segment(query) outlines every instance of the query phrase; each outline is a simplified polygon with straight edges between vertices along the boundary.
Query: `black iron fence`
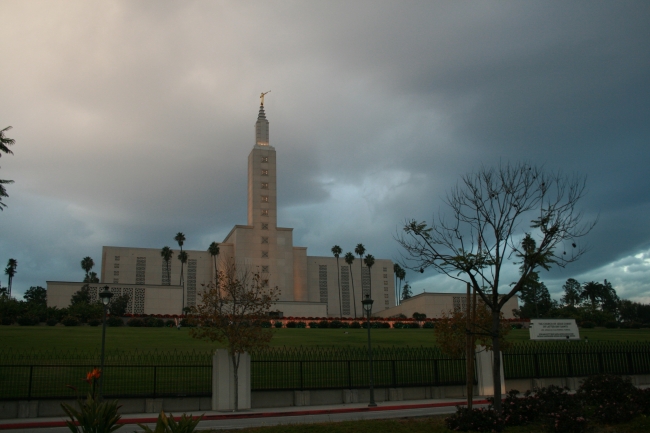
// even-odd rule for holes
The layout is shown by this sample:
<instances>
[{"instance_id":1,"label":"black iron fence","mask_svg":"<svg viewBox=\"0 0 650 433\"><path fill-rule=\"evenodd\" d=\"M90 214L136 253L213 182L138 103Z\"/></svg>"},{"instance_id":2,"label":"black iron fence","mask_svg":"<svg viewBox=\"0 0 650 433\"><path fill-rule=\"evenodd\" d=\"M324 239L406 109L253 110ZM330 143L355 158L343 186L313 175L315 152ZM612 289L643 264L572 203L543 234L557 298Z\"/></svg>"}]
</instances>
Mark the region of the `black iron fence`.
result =
<instances>
[{"instance_id":1,"label":"black iron fence","mask_svg":"<svg viewBox=\"0 0 650 433\"><path fill-rule=\"evenodd\" d=\"M538 343L516 344L503 354L505 379L567 377L579 377L605 373L609 374L624 375L650 374L650 343L612 343L556 342Z\"/></svg>"},{"instance_id":2,"label":"black iron fence","mask_svg":"<svg viewBox=\"0 0 650 433\"><path fill-rule=\"evenodd\" d=\"M103 379L104 395L114 398L141 397L149 398L210 396L212 383L212 352L199 352L110 353L106 358ZM251 354L251 386L254 391L265 390L352 389L367 387L369 382L367 352L362 348L273 348ZM578 377L601 373L629 375L636 374L650 374L650 343L562 343L545 343L516 344L503 354L505 379L559 377ZM85 395L91 387L84 380L86 373L99 364L97 353L69 352L5 352L0 355L0 400L73 398ZM438 348L377 348L373 350L374 368L374 383L376 387L395 387L461 385L465 383L465 360L446 357Z\"/></svg>"}]
</instances>

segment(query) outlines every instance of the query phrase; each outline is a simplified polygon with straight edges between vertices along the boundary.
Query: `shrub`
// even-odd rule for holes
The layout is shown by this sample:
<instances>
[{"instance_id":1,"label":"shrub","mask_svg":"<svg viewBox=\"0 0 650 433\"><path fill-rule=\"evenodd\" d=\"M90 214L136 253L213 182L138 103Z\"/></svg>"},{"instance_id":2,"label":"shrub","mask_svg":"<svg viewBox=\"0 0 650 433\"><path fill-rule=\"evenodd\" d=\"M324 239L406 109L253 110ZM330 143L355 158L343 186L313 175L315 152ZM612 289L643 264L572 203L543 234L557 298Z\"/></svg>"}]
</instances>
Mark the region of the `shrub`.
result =
<instances>
[{"instance_id":1,"label":"shrub","mask_svg":"<svg viewBox=\"0 0 650 433\"><path fill-rule=\"evenodd\" d=\"M416 321L422 321L426 319L426 314L422 313L414 312L412 316Z\"/></svg>"},{"instance_id":2,"label":"shrub","mask_svg":"<svg viewBox=\"0 0 650 433\"><path fill-rule=\"evenodd\" d=\"M360 329L361 328L361 324L357 321L353 321L350 325L350 328L356 329Z\"/></svg>"},{"instance_id":3,"label":"shrub","mask_svg":"<svg viewBox=\"0 0 650 433\"><path fill-rule=\"evenodd\" d=\"M306 323L302 321L298 321L300 322L296 322L296 328L300 328L302 329L306 328Z\"/></svg>"},{"instance_id":4,"label":"shrub","mask_svg":"<svg viewBox=\"0 0 650 433\"><path fill-rule=\"evenodd\" d=\"M401 322L397 321L399 322L394 322L392 326L393 326L394 329L401 329L405 328L405 323L403 322Z\"/></svg>"},{"instance_id":5,"label":"shrub","mask_svg":"<svg viewBox=\"0 0 650 433\"><path fill-rule=\"evenodd\" d=\"M523 397L518 397L519 391L515 390L512 390L507 393L506 397L502 403L502 417L506 426L516 426L529 424L529 423L534 421L540 415L539 410L540 403L539 399L532 397L530 391L527 391ZM493 398L487 398L490 402L490 408L492 408Z\"/></svg>"},{"instance_id":6,"label":"shrub","mask_svg":"<svg viewBox=\"0 0 650 433\"><path fill-rule=\"evenodd\" d=\"M297 327L297 323L294 321L289 321L288 323L287 321L286 328L295 328Z\"/></svg>"},{"instance_id":7,"label":"shrub","mask_svg":"<svg viewBox=\"0 0 650 433\"><path fill-rule=\"evenodd\" d=\"M91 326L95 327L100 325L101 323L102 325L102 321L98 319L91 319L87 322L89 326Z\"/></svg>"},{"instance_id":8,"label":"shrub","mask_svg":"<svg viewBox=\"0 0 650 433\"><path fill-rule=\"evenodd\" d=\"M32 326L36 325L40 322L39 321L38 317L30 316L22 316L17 318L17 323L21 326Z\"/></svg>"},{"instance_id":9,"label":"shrub","mask_svg":"<svg viewBox=\"0 0 650 433\"><path fill-rule=\"evenodd\" d=\"M416 322L410 322L412 323L408 324L408 328L414 329L418 329L420 328L420 324Z\"/></svg>"},{"instance_id":10,"label":"shrub","mask_svg":"<svg viewBox=\"0 0 650 433\"><path fill-rule=\"evenodd\" d=\"M127 326L132 327L143 327L145 326L145 322L142 319L138 318L132 318L127 321Z\"/></svg>"},{"instance_id":11,"label":"shrub","mask_svg":"<svg viewBox=\"0 0 650 433\"><path fill-rule=\"evenodd\" d=\"M329 322L326 320L320 320L322 321L318 322L318 328L322 328L322 329L330 327L329 326Z\"/></svg>"},{"instance_id":12,"label":"shrub","mask_svg":"<svg viewBox=\"0 0 650 433\"><path fill-rule=\"evenodd\" d=\"M629 379L618 376L604 374L591 376L584 380L577 391L577 395L588 408L588 413L595 419L603 423L610 424L614 424L624 422L642 413L642 408L638 406L639 401L637 388L631 383Z\"/></svg>"},{"instance_id":13,"label":"shrub","mask_svg":"<svg viewBox=\"0 0 650 433\"><path fill-rule=\"evenodd\" d=\"M588 329L595 328L595 323L590 321L583 321L580 326L583 328Z\"/></svg>"},{"instance_id":14,"label":"shrub","mask_svg":"<svg viewBox=\"0 0 650 433\"><path fill-rule=\"evenodd\" d=\"M7 326L12 325L14 321L14 319L10 317L2 317L1 321L2 325Z\"/></svg>"},{"instance_id":15,"label":"shrub","mask_svg":"<svg viewBox=\"0 0 650 433\"><path fill-rule=\"evenodd\" d=\"M619 327L619 323L615 321L609 321L605 323L605 327L609 329L615 329Z\"/></svg>"},{"instance_id":16,"label":"shrub","mask_svg":"<svg viewBox=\"0 0 650 433\"><path fill-rule=\"evenodd\" d=\"M428 329L434 329L435 327L435 326L434 322L426 322L423 324L423 328Z\"/></svg>"},{"instance_id":17,"label":"shrub","mask_svg":"<svg viewBox=\"0 0 650 433\"><path fill-rule=\"evenodd\" d=\"M155 327L163 327L165 326L165 322L164 320L160 318L156 318L154 324Z\"/></svg>"},{"instance_id":18,"label":"shrub","mask_svg":"<svg viewBox=\"0 0 650 433\"><path fill-rule=\"evenodd\" d=\"M318 322L315 322L313 321L308 323L309 328L318 328L319 326Z\"/></svg>"},{"instance_id":19,"label":"shrub","mask_svg":"<svg viewBox=\"0 0 650 433\"><path fill-rule=\"evenodd\" d=\"M563 388L552 385L545 388L534 388L534 399L538 400L538 413L543 415L542 420L549 430L562 433L577 432L582 432L586 431L588 421L584 415L580 399L574 395L570 395L567 388Z\"/></svg>"},{"instance_id":20,"label":"shrub","mask_svg":"<svg viewBox=\"0 0 650 433\"><path fill-rule=\"evenodd\" d=\"M124 322L123 321L120 317L110 316L107 319L107 325L110 327L117 327L124 326Z\"/></svg>"},{"instance_id":21,"label":"shrub","mask_svg":"<svg viewBox=\"0 0 650 433\"><path fill-rule=\"evenodd\" d=\"M275 321L274 323L274 327L277 328L281 328L283 327L283 323L280 321Z\"/></svg>"},{"instance_id":22,"label":"shrub","mask_svg":"<svg viewBox=\"0 0 650 433\"><path fill-rule=\"evenodd\" d=\"M48 318L46 322L47 326L55 326L58 322L59 321L55 318Z\"/></svg>"},{"instance_id":23,"label":"shrub","mask_svg":"<svg viewBox=\"0 0 650 433\"><path fill-rule=\"evenodd\" d=\"M338 329L342 328L342 322L338 320L334 320L329 323L329 328Z\"/></svg>"},{"instance_id":24,"label":"shrub","mask_svg":"<svg viewBox=\"0 0 650 433\"><path fill-rule=\"evenodd\" d=\"M499 432L503 430L503 419L498 416L493 410L487 409L475 408L470 410L466 407L458 406L455 414L445 419L445 423L448 429L458 431Z\"/></svg>"},{"instance_id":25,"label":"shrub","mask_svg":"<svg viewBox=\"0 0 650 433\"><path fill-rule=\"evenodd\" d=\"M63 318L61 322L64 326L77 326L79 325L79 321L76 317L70 316L66 316L68 317Z\"/></svg>"},{"instance_id":26,"label":"shrub","mask_svg":"<svg viewBox=\"0 0 650 433\"><path fill-rule=\"evenodd\" d=\"M272 325L270 321L262 321L260 324L261 327L263 328L267 328L267 329L272 327ZM173 324L173 321L172 322Z\"/></svg>"}]
</instances>

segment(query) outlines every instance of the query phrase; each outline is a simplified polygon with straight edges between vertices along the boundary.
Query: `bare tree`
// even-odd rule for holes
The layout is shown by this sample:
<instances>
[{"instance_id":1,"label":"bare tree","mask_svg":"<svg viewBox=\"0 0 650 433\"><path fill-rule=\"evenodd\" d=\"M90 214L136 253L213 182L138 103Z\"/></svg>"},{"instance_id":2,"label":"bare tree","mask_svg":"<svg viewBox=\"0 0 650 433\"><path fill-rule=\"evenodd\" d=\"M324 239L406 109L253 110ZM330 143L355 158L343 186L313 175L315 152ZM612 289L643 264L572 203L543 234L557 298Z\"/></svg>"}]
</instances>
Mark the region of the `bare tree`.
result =
<instances>
[{"instance_id":1,"label":"bare tree","mask_svg":"<svg viewBox=\"0 0 650 433\"><path fill-rule=\"evenodd\" d=\"M563 267L579 258L585 251L585 247L577 245L578 239L588 234L597 221L584 222L583 214L575 208L585 192L585 177L546 172L540 167L521 163L500 165L497 169L484 167L477 171L463 176L459 184L449 192L444 201L449 210L450 216L442 215L429 226L424 222L408 219L396 239L404 249L403 257L406 267L415 270L430 266L442 273L461 282L470 284L492 312L493 379L495 384L501 383L499 331L501 309L510 298L520 291L532 272L540 268L548 270L552 265ZM520 265L521 271L517 281L510 283L501 281L501 272L507 265ZM501 388L496 385L494 389L495 409L501 410Z\"/></svg>"},{"instance_id":2,"label":"bare tree","mask_svg":"<svg viewBox=\"0 0 650 433\"><path fill-rule=\"evenodd\" d=\"M240 270L232 261L225 264L224 271L219 271L218 285L212 282L204 286L205 290L201 295L201 303L191 309L190 322L198 326L190 330L190 335L194 338L220 342L227 345L234 372L235 400L235 411L238 411L238 370L242 353L268 346L273 336L273 328L262 328L262 323L265 319L273 303L279 299L279 289L275 287L268 287L267 280L262 280L259 273L254 273L242 265Z\"/></svg>"}]
</instances>

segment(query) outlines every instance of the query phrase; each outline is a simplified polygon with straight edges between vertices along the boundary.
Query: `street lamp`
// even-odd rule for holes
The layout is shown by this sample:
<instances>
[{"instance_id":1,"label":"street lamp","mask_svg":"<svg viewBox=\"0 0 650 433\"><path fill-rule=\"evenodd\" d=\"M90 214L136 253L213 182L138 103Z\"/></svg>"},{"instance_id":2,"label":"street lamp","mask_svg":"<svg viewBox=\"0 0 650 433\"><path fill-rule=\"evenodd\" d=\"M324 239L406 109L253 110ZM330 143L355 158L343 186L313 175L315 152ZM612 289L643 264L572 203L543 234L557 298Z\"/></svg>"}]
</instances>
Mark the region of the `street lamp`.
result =
<instances>
[{"instance_id":1,"label":"street lamp","mask_svg":"<svg viewBox=\"0 0 650 433\"><path fill-rule=\"evenodd\" d=\"M372 349L371 350L370 318L372 309L373 301L367 293L365 298L362 302L363 307L367 315L368 342L369 371L369 388L370 394L369 403L368 407L375 407L377 406L374 399L373 374Z\"/></svg>"},{"instance_id":2,"label":"street lamp","mask_svg":"<svg viewBox=\"0 0 650 433\"><path fill-rule=\"evenodd\" d=\"M100 368L101 374L99 380L99 398L102 399L103 397L103 392L102 388L104 372L104 363L105 343L105 339L106 321L107 311L110 300L113 295L109 290L109 286L105 286L104 291L99 293L100 298L102 303L104 312L103 313L102 339L101 354L101 364Z\"/></svg>"}]
</instances>

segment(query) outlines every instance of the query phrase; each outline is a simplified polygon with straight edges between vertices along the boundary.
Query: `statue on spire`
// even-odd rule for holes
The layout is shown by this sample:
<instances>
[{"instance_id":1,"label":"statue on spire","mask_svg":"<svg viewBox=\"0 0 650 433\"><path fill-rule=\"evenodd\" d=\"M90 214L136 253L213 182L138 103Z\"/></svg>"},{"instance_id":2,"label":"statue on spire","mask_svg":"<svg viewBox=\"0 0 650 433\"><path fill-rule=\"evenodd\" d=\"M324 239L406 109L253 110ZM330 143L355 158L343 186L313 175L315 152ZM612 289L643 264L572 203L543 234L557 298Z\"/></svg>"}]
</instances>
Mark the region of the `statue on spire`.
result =
<instances>
[{"instance_id":1,"label":"statue on spire","mask_svg":"<svg viewBox=\"0 0 650 433\"><path fill-rule=\"evenodd\" d=\"M261 102L261 106L265 105L264 104L264 96L272 91L269 91L261 93L260 98Z\"/></svg>"}]
</instances>

